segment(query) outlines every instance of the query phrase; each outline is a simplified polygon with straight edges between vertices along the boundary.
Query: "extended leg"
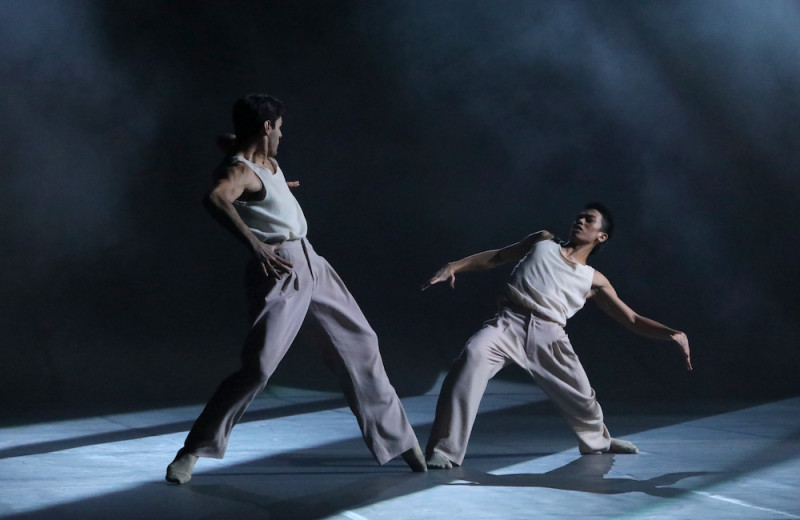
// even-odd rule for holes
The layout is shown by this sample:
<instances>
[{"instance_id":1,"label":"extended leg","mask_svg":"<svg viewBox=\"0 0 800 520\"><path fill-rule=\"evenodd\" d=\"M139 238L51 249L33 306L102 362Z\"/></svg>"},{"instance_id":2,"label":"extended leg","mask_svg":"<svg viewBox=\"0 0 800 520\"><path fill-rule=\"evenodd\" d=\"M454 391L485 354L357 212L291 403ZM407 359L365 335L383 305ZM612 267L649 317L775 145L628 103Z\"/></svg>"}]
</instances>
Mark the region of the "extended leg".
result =
<instances>
[{"instance_id":1,"label":"extended leg","mask_svg":"<svg viewBox=\"0 0 800 520\"><path fill-rule=\"evenodd\" d=\"M380 353L377 338L357 304L337 274L324 259L309 251L317 286L309 309L328 334L337 353L341 384L351 409L356 417L365 442L380 465L400 455L414 471L425 471L425 466L417 440L400 401L386 374Z\"/></svg>"},{"instance_id":2,"label":"extended leg","mask_svg":"<svg viewBox=\"0 0 800 520\"><path fill-rule=\"evenodd\" d=\"M293 258L292 251L282 253L294 264L294 271L277 279L266 279L264 274L252 269L247 279L253 284L251 298L259 299L254 310L255 321L246 341L241 357L242 367L222 382L194 424L187 437L184 445L167 471L167 481L183 483L189 480L197 457L223 458L231 431L253 399L264 387L296 335L307 311L311 290L311 280L303 266L302 258Z\"/></svg>"},{"instance_id":3,"label":"extended leg","mask_svg":"<svg viewBox=\"0 0 800 520\"><path fill-rule=\"evenodd\" d=\"M470 339L459 356L454 362L442 386L436 409L436 415L426 450L428 467L432 469L445 469L462 463L480 403L488 382L508 362L509 352L519 347L520 341L519 333L520 321L516 316L507 313L501 313L488 323Z\"/></svg>"}]
</instances>

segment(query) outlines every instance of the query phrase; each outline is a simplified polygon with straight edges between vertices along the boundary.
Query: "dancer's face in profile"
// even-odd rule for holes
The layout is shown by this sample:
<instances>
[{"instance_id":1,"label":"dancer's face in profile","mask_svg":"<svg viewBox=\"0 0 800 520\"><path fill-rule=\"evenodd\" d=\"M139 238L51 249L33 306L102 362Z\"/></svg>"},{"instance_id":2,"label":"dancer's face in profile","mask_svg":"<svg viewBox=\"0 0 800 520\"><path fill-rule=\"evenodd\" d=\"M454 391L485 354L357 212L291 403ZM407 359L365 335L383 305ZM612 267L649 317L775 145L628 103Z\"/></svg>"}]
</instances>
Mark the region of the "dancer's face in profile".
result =
<instances>
[{"instance_id":1,"label":"dancer's face in profile","mask_svg":"<svg viewBox=\"0 0 800 520\"><path fill-rule=\"evenodd\" d=\"M279 117L275 123L274 127L270 126L269 132L267 136L268 154L269 157L275 157L277 154L279 143L282 136L281 125L282 127L282 117Z\"/></svg>"},{"instance_id":2,"label":"dancer's face in profile","mask_svg":"<svg viewBox=\"0 0 800 520\"><path fill-rule=\"evenodd\" d=\"M578 214L571 228L570 237L572 242L581 243L595 243L596 241L603 242L609 237L602 229L603 224L602 215L597 209L585 209Z\"/></svg>"}]
</instances>

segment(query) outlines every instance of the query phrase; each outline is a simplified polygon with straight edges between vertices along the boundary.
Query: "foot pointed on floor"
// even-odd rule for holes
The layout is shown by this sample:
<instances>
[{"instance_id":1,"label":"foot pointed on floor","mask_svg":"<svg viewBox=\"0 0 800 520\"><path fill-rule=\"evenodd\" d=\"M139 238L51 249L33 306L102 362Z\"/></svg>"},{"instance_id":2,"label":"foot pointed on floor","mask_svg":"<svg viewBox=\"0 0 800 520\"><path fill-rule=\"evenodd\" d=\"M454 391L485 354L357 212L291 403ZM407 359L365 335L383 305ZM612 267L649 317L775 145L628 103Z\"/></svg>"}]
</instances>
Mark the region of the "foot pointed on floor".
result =
<instances>
[{"instance_id":1,"label":"foot pointed on floor","mask_svg":"<svg viewBox=\"0 0 800 520\"><path fill-rule=\"evenodd\" d=\"M191 478L193 469L198 459L198 457L187 452L182 448L177 454L172 463L167 467L166 480L169 482L180 484L186 484Z\"/></svg>"},{"instance_id":2,"label":"foot pointed on floor","mask_svg":"<svg viewBox=\"0 0 800 520\"><path fill-rule=\"evenodd\" d=\"M443 455L438 452L433 452L433 454L427 458L426 462L429 469L453 469L453 463Z\"/></svg>"},{"instance_id":3,"label":"foot pointed on floor","mask_svg":"<svg viewBox=\"0 0 800 520\"><path fill-rule=\"evenodd\" d=\"M638 454L639 452L638 447L630 441L612 438L608 453L621 454Z\"/></svg>"},{"instance_id":4,"label":"foot pointed on floor","mask_svg":"<svg viewBox=\"0 0 800 520\"><path fill-rule=\"evenodd\" d=\"M413 447L401 454L403 459L414 472L427 472L427 467L424 456L418 443L415 443Z\"/></svg>"}]
</instances>

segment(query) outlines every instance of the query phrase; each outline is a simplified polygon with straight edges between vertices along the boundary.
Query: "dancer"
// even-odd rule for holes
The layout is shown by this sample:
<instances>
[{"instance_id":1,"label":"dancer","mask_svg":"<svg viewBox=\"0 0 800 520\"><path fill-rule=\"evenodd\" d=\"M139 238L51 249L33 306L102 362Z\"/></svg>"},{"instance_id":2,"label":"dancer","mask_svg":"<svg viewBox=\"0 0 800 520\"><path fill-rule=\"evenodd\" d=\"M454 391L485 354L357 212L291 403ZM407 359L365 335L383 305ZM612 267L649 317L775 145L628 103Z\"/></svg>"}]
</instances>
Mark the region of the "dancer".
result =
<instances>
[{"instance_id":1,"label":"dancer","mask_svg":"<svg viewBox=\"0 0 800 520\"><path fill-rule=\"evenodd\" d=\"M655 339L671 341L680 348L688 370L692 370L688 340L684 333L639 315L620 300L607 278L586 263L589 256L605 244L613 235L613 217L602 204L592 203L579 213L571 228L569 241L563 245L548 231L535 232L519 242L500 249L481 252L447 264L436 273L422 289L441 282L448 282L453 289L457 273L490 269L511 262L518 262L506 287L503 304L496 316L485 324L468 342L450 370L443 384L437 405L435 420L426 450L427 466L432 469L448 469L462 464L477 411L488 381L507 364L513 362L525 369L553 402L575 432L581 453L638 453L638 449L632 442L611 438L603 420L603 414L584 370L563 328L569 318L582 308L587 298L592 298L603 311L635 333Z\"/></svg>"},{"instance_id":2,"label":"dancer","mask_svg":"<svg viewBox=\"0 0 800 520\"><path fill-rule=\"evenodd\" d=\"M267 94L251 94L237 101L233 108L235 140L221 135L217 144L229 148L229 156L215 173L215 184L205 200L206 207L216 219L249 249L253 255L247 275L252 325L241 355L241 368L222 382L191 429L183 446L167 469L166 480L181 484L189 481L198 457L223 458L232 429L252 400L264 387L291 344L308 312L316 317L332 341L345 395L356 418L367 446L380 465L400 455L414 471L426 471L424 457L400 401L385 372L376 335L341 279L325 259L317 255L307 238L307 223L300 205L289 190L298 183L288 183L275 159L282 134L283 103Z\"/></svg>"}]
</instances>

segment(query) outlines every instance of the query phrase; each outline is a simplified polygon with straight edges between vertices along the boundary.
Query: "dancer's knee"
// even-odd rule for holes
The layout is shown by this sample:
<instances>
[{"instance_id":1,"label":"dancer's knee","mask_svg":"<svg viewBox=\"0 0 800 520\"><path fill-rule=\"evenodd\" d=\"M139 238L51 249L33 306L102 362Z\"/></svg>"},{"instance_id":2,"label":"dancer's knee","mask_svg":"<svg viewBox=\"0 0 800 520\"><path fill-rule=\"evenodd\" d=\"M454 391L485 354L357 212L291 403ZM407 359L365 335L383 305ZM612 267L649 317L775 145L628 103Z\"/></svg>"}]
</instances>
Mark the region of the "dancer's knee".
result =
<instances>
[{"instance_id":1,"label":"dancer's knee","mask_svg":"<svg viewBox=\"0 0 800 520\"><path fill-rule=\"evenodd\" d=\"M240 380L245 381L250 385L255 386L260 385L264 387L274 371L274 369L267 366L263 363L256 360L249 362L243 359L242 366L236 374Z\"/></svg>"},{"instance_id":2,"label":"dancer's knee","mask_svg":"<svg viewBox=\"0 0 800 520\"><path fill-rule=\"evenodd\" d=\"M491 347L482 343L474 342L469 342L464 348L457 359L455 363L466 367L471 368L490 365L492 361Z\"/></svg>"}]
</instances>

